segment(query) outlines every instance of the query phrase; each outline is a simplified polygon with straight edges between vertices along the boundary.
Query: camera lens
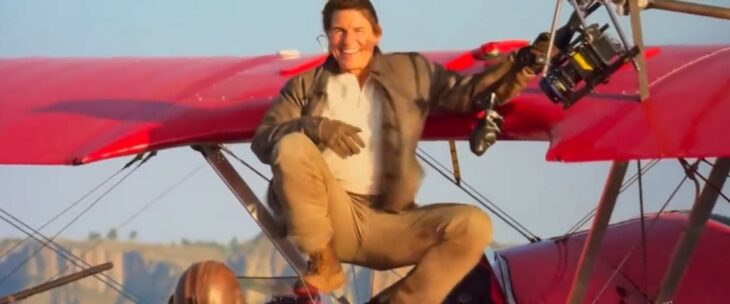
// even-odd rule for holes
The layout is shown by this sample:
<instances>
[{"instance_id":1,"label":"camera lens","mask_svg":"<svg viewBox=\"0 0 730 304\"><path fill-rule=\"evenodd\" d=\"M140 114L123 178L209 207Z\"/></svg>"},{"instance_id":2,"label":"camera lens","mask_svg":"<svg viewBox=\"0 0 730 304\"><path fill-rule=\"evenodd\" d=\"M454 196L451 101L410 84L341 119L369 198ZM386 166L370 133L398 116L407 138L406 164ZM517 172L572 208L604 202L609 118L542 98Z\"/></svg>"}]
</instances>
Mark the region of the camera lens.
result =
<instances>
[{"instance_id":1,"label":"camera lens","mask_svg":"<svg viewBox=\"0 0 730 304\"><path fill-rule=\"evenodd\" d=\"M546 95L549 98L555 103L565 103L565 93L568 91L565 85L557 79L551 76L553 75L548 75L540 81L540 88Z\"/></svg>"}]
</instances>

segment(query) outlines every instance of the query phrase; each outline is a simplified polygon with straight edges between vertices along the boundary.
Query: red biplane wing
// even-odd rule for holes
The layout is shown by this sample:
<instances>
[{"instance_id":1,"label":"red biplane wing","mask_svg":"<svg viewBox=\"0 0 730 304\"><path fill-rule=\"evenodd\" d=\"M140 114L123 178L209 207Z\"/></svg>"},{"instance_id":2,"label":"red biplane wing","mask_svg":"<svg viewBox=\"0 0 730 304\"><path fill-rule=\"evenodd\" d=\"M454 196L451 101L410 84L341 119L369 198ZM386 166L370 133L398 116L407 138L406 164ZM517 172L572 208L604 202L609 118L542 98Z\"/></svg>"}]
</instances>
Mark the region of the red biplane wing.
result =
<instances>
[{"instance_id":1,"label":"red biplane wing","mask_svg":"<svg viewBox=\"0 0 730 304\"><path fill-rule=\"evenodd\" d=\"M290 76L321 63L321 55L284 60L276 55L244 58L40 58L0 59L0 164L79 164L146 151L200 143L240 142L249 140L262 115L283 84ZM534 84L524 93L499 111L505 115L504 138L519 140L552 140L549 159L582 160L669 156L673 154L730 154L730 141L717 140L718 132L729 127L730 121L720 116L730 108L728 68L730 57L727 47L663 47L661 53L649 60L649 72L653 80L651 101L641 105L624 100L636 87L631 69L620 72L605 89L581 102L566 112L546 99ZM455 116L438 116L429 120L423 140L439 140L466 137L475 124L473 117ZM466 52L424 53L435 61L446 64L463 57ZM480 67L473 65L465 72L471 72ZM461 61L456 64L465 69Z\"/></svg>"},{"instance_id":2,"label":"red biplane wing","mask_svg":"<svg viewBox=\"0 0 730 304\"><path fill-rule=\"evenodd\" d=\"M674 247L688 224L689 215L684 212L662 213L656 220L654 215L649 215L650 228L646 230L645 242L642 241L642 223L637 219L614 224L606 232L591 278L588 282L585 300L591 303L647 303L660 288L662 279L671 260ZM568 236L498 251L503 267L497 268L510 287L510 291L518 303L564 303L568 297L581 251L587 236L586 231ZM727 297L727 276L730 272L730 262L723 253L730 249L730 226L719 218L707 222L679 287L674 295L674 303L724 303Z\"/></svg>"},{"instance_id":3,"label":"red biplane wing","mask_svg":"<svg viewBox=\"0 0 730 304\"><path fill-rule=\"evenodd\" d=\"M39 58L0 59L0 147L0 164L82 164L104 159L146 151L200 143L240 142L250 140L262 115L287 79L297 73L322 63L322 55L288 59L272 56L240 58ZM450 116L432 120L425 135L426 139L462 138L475 123L474 119ZM444 63L466 52L428 53L431 59Z\"/></svg>"},{"instance_id":4,"label":"red biplane wing","mask_svg":"<svg viewBox=\"0 0 730 304\"><path fill-rule=\"evenodd\" d=\"M547 156L548 160L577 161L608 160L623 160L647 158L708 157L730 156L730 136L726 133L730 128L730 120L725 116L730 113L730 46L686 46L662 47L656 55L648 59L648 69L650 98L642 103L635 102L629 97L638 95L636 75L633 69L624 69L613 76L609 84L599 87L595 93L580 101L566 112L565 118L552 129L551 146Z\"/></svg>"}]
</instances>

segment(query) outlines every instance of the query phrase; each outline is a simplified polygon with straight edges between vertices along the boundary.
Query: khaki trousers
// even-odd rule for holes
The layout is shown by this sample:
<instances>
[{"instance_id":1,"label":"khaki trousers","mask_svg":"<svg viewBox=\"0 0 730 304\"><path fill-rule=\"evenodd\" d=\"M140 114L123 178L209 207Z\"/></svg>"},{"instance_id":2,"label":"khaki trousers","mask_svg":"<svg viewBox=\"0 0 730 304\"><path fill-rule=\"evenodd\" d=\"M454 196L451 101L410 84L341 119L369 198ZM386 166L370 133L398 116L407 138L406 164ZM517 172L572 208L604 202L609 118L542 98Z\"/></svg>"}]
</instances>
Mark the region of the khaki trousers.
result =
<instances>
[{"instance_id":1,"label":"khaki trousers","mask_svg":"<svg viewBox=\"0 0 730 304\"><path fill-rule=\"evenodd\" d=\"M409 274L391 288L390 303L441 303L452 289L476 264L491 240L492 226L489 217L482 211L474 206L458 204L434 204L397 213L393 213L371 208L371 197L348 194L331 174L319 150L304 133L292 133L282 138L275 148L273 155L273 189L286 224L288 237L305 253L310 253L323 249L332 241L340 261L379 270L416 265Z\"/></svg>"}]
</instances>

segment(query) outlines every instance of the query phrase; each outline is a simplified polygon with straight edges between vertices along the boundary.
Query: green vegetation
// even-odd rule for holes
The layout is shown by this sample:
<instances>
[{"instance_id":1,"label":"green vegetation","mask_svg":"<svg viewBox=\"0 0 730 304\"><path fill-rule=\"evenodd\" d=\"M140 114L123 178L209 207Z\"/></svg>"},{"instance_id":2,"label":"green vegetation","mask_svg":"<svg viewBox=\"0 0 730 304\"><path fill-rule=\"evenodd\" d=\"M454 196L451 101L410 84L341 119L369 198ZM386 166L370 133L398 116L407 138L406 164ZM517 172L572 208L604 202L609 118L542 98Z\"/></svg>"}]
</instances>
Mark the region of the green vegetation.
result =
<instances>
[{"instance_id":1,"label":"green vegetation","mask_svg":"<svg viewBox=\"0 0 730 304\"><path fill-rule=\"evenodd\" d=\"M92 232L94 231L90 232L88 237L88 241L97 241L101 239L101 234L97 233L99 232Z\"/></svg>"},{"instance_id":2,"label":"green vegetation","mask_svg":"<svg viewBox=\"0 0 730 304\"><path fill-rule=\"evenodd\" d=\"M108 240L116 240L118 236L117 234L117 230L116 229L112 229L107 233L106 238Z\"/></svg>"}]
</instances>

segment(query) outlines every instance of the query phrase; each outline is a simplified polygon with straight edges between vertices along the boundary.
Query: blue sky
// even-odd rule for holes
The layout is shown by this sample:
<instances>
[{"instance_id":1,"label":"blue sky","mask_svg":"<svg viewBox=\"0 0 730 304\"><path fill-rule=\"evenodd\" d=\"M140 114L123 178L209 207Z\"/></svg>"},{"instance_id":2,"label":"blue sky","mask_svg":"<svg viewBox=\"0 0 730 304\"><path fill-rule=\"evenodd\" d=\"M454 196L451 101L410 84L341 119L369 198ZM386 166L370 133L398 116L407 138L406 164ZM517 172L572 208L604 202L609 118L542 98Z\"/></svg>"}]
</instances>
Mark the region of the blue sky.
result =
<instances>
[{"instance_id":1,"label":"blue sky","mask_svg":"<svg viewBox=\"0 0 730 304\"><path fill-rule=\"evenodd\" d=\"M23 1L0 1L0 57L48 56L99 57L122 56L247 56L273 53L280 49L298 49L304 53L321 52L315 37L321 33L320 9L324 1L262 1L222 0L218 1L168 0L160 1L27 0ZM500 142L481 158L471 155L464 143L459 144L463 177L538 236L547 237L562 234L596 204L610 163L565 164L544 162L547 143ZM473 48L488 40L513 39L532 39L536 34L549 28L555 1L516 0L506 1L471 0L453 1L380 1L374 1L384 30L381 47L386 51L413 50L417 51ZM131 230L136 230L143 241L178 241L182 238L227 241L234 237L245 240L260 231L216 175L206 166L119 232L124 239ZM122 166L129 158L124 158L77 167L45 166L0 166L0 206L36 228ZM202 157L190 148L164 151L132 175L62 235L69 238L85 238L91 230L103 233L117 226L138 209L203 163ZM643 14L645 38L648 44L730 44L730 22L657 11L648 11ZM647 211L657 210L683 175L676 161L665 161L651 170L644 181ZM420 203L473 201L430 169L418 198ZM621 197L613 221L635 217L639 209L636 190L631 190ZM502 242L526 242L518 234L494 217L496 240ZM423 143L424 148L445 164L449 163L447 143ZM693 189L686 185L681 196L669 207L677 209L689 208ZM234 151L268 174L270 170L258 164L246 145L234 145ZM244 175L258 194L262 195L265 183L250 172L242 169ZM11 226L0 221L0 238L22 235ZM43 231L52 235L74 215L67 215ZM719 202L715 212L730 214L729 204ZM705 4L727 5L726 0L713 0ZM78 212L92 201L88 200L72 211Z\"/></svg>"}]
</instances>

